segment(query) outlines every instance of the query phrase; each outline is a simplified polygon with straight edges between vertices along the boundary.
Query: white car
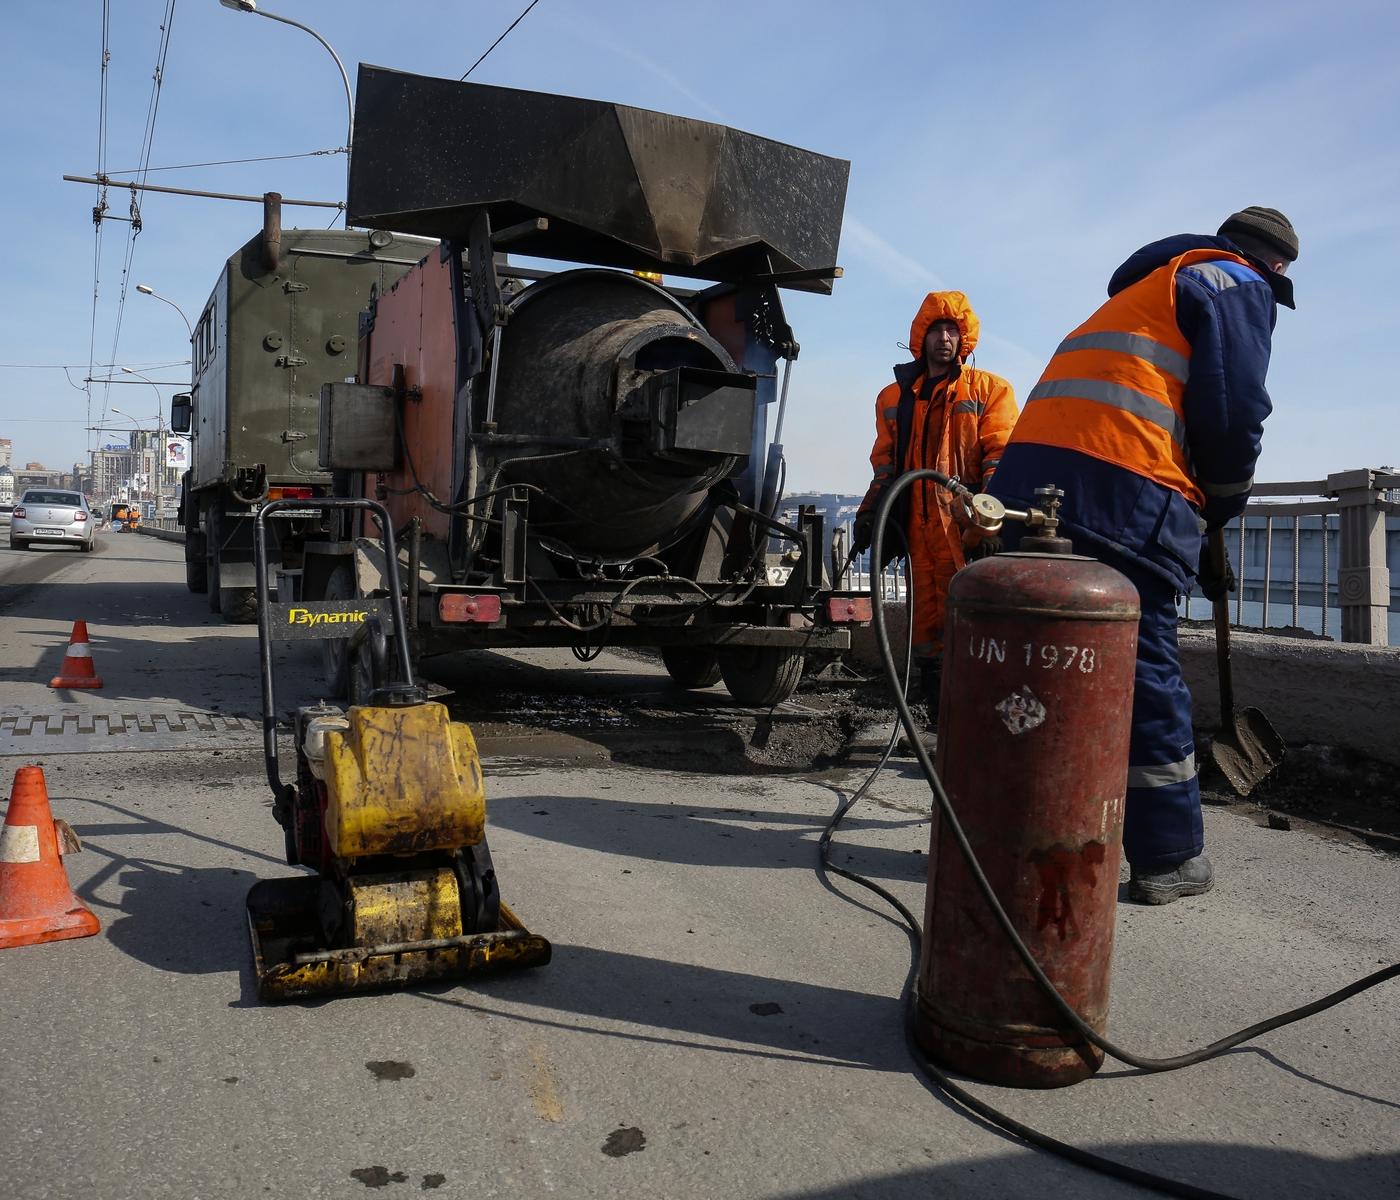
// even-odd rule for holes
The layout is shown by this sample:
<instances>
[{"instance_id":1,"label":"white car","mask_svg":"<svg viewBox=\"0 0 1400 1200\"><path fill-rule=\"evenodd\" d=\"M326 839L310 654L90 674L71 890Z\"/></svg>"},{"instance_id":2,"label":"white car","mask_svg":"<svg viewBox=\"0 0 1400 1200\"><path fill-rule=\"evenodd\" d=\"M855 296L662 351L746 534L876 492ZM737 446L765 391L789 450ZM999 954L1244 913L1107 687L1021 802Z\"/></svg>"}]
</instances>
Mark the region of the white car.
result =
<instances>
[{"instance_id":1,"label":"white car","mask_svg":"<svg viewBox=\"0 0 1400 1200\"><path fill-rule=\"evenodd\" d=\"M36 542L77 544L85 553L95 550L95 520L82 493L55 489L28 489L23 495L11 514L9 544L11 549L27 549Z\"/></svg>"}]
</instances>

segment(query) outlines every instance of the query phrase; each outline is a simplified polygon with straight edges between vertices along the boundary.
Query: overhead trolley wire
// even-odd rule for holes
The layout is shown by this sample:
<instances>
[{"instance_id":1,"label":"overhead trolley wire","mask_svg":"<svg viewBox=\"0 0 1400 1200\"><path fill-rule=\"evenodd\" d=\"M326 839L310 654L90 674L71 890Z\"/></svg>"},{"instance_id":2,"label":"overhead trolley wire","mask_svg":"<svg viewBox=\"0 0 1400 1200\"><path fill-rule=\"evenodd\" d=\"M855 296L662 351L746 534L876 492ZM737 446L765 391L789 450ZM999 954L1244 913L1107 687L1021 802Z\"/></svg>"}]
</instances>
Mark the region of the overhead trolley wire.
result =
<instances>
[{"instance_id":1,"label":"overhead trolley wire","mask_svg":"<svg viewBox=\"0 0 1400 1200\"><path fill-rule=\"evenodd\" d=\"M343 148L326 148L313 151L289 154L256 156L236 159L140 168L120 169L104 172L108 179L114 176L140 173L146 176L151 173L192 169L222 165L233 165L260 162L288 160L309 157L335 155L343 153Z\"/></svg>"},{"instance_id":2,"label":"overhead trolley wire","mask_svg":"<svg viewBox=\"0 0 1400 1200\"><path fill-rule=\"evenodd\" d=\"M97 162L98 172L104 171L106 163L108 65L110 61L110 0L103 0L101 23L102 50L100 64ZM102 188L93 210L94 231L93 280L89 340L89 356L87 376L91 377L93 373L97 311L99 298L102 233L102 219L106 209L106 189ZM87 382L83 389L86 394L86 422L91 425L92 386Z\"/></svg>"},{"instance_id":3,"label":"overhead trolley wire","mask_svg":"<svg viewBox=\"0 0 1400 1200\"><path fill-rule=\"evenodd\" d=\"M141 165L136 172L140 182L144 183L152 150L175 9L177 0L167 0L164 17L160 25L160 35L139 156ZM126 240L110 358L116 362L137 239L142 227L138 186L131 188L130 219ZM105 424L110 396L110 383L104 387L102 415L97 425Z\"/></svg>"},{"instance_id":4,"label":"overhead trolley wire","mask_svg":"<svg viewBox=\"0 0 1400 1200\"><path fill-rule=\"evenodd\" d=\"M527 6L458 80L465 81L486 58L511 32L537 4L540 0L531 0Z\"/></svg>"}]
</instances>

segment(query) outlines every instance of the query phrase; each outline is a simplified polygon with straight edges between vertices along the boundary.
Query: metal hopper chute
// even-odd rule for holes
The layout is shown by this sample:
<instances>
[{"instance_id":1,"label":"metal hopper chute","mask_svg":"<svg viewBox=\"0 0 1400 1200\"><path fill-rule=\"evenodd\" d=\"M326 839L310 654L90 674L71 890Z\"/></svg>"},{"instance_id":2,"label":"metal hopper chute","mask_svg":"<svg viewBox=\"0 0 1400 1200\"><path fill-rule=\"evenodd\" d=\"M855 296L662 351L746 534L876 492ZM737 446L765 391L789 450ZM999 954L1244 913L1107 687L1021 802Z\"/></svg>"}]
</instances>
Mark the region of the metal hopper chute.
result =
<instances>
[{"instance_id":1,"label":"metal hopper chute","mask_svg":"<svg viewBox=\"0 0 1400 1200\"><path fill-rule=\"evenodd\" d=\"M526 233L510 246L517 253L736 283L766 277L781 285L830 293L849 167L847 162L711 123L604 102L425 77L364 65L359 70L348 206L350 223L463 241L474 218L484 208L497 230L544 216L549 228Z\"/></svg>"}]
</instances>

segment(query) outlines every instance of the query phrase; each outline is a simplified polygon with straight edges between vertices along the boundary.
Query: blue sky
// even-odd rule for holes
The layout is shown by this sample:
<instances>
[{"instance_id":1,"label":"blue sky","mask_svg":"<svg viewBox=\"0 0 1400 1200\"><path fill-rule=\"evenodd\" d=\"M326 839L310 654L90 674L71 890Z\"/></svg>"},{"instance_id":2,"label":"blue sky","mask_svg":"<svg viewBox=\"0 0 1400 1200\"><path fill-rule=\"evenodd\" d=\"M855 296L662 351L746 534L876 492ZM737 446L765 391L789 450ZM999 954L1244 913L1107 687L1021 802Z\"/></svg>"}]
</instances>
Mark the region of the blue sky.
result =
<instances>
[{"instance_id":1,"label":"blue sky","mask_svg":"<svg viewBox=\"0 0 1400 1200\"><path fill-rule=\"evenodd\" d=\"M1251 203L1280 207L1298 227L1303 251L1293 270L1300 310L1280 313L1269 386L1274 399L1259 479L1316 479L1333 470L1400 463L1400 303L1390 270L1400 254L1400 6L1392 3L935 3L707 0L702 6L618 0L543 0L473 75L475 81L606 99L721 122L852 161L840 262L847 272L830 298L785 294L801 347L785 431L791 489L865 490L874 404L925 291L946 286L967 291L984 325L977 365L1007 376L1024 397L1059 339L1098 305L1111 270L1139 245L1174 232L1212 232L1227 213ZM93 188L60 181L61 174L91 174L97 163L102 0L6 0L0 72L5 99L0 148L9 186L0 191L0 227L7 231L0 316L0 436L14 440L16 460L68 466L90 447L88 397L59 372L12 365L87 364L93 317ZM332 59L301 31L206 0L176 0L150 164L157 166L310 151L343 142L345 99ZM114 355L127 227L104 225L94 360L142 369L187 358L184 328L174 310L134 290L143 281L197 316L224 259L258 228L260 208L232 203L148 195ZM521 10L526 0L270 0L263 6L319 29L353 72L358 61L456 78ZM111 0L106 163L110 171L137 165L166 0ZM334 200L343 197L344 158L334 156L155 173L150 180L178 186ZM114 405L150 423L157 401L149 386L94 387L91 423ZM287 209L286 223L327 224L329 212ZM187 367L148 369L154 380L185 379ZM125 196L112 191L112 212L125 213Z\"/></svg>"}]
</instances>

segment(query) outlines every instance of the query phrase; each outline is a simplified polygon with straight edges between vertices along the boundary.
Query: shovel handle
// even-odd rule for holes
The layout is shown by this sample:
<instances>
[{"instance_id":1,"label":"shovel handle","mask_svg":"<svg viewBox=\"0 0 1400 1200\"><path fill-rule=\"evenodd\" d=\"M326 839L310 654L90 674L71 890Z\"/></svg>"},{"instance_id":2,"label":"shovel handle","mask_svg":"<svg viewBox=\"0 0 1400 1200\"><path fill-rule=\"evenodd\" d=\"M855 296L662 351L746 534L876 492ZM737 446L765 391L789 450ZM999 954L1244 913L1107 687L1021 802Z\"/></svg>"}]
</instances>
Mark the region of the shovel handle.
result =
<instances>
[{"instance_id":1,"label":"shovel handle","mask_svg":"<svg viewBox=\"0 0 1400 1200\"><path fill-rule=\"evenodd\" d=\"M1236 731L1236 721L1230 653L1229 593L1223 593L1213 601L1213 606L1222 728L1233 737ZM1208 538L1208 548L1212 567L1217 577L1224 576L1227 554L1223 527L1211 531Z\"/></svg>"}]
</instances>

